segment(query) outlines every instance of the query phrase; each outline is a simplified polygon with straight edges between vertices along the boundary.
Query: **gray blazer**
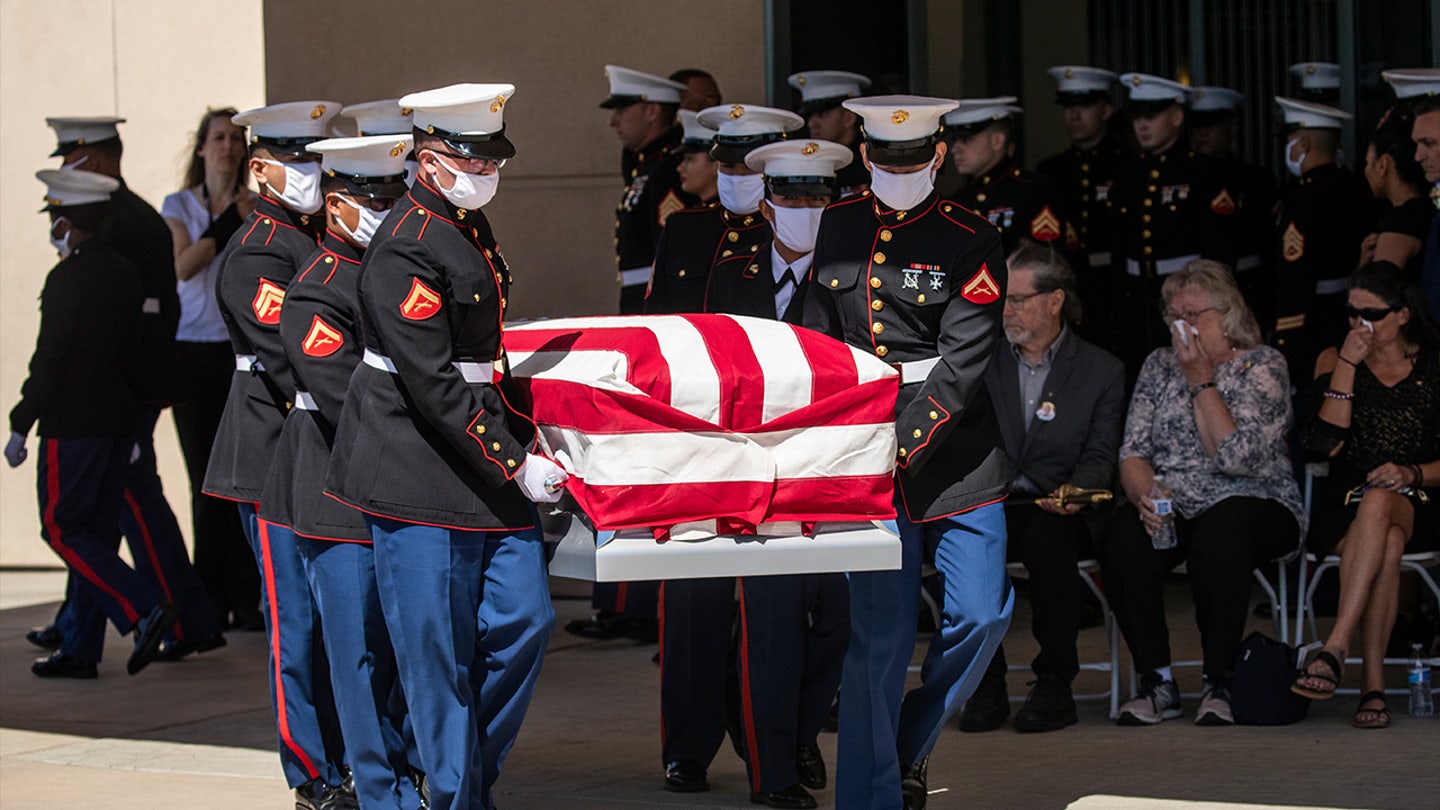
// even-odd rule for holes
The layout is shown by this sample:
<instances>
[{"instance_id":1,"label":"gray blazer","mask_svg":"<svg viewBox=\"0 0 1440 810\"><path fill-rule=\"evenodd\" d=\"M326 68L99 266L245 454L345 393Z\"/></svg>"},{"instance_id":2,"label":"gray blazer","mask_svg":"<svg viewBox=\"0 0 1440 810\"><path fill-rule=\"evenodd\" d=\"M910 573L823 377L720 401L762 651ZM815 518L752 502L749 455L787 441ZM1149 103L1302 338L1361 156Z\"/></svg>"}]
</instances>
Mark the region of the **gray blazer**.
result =
<instances>
[{"instance_id":1,"label":"gray blazer","mask_svg":"<svg viewBox=\"0 0 1440 810\"><path fill-rule=\"evenodd\" d=\"M1063 333L1043 389L1043 401L1054 404L1054 418L1046 421L1035 415L1027 429L1021 412L1018 362L1008 344L997 351L987 371L987 384L999 421L1004 447L1016 470L1017 479L1022 474L1047 494L1065 482L1088 488L1108 488L1113 486L1126 411L1123 365L1115 356L1085 341L1068 329Z\"/></svg>"}]
</instances>

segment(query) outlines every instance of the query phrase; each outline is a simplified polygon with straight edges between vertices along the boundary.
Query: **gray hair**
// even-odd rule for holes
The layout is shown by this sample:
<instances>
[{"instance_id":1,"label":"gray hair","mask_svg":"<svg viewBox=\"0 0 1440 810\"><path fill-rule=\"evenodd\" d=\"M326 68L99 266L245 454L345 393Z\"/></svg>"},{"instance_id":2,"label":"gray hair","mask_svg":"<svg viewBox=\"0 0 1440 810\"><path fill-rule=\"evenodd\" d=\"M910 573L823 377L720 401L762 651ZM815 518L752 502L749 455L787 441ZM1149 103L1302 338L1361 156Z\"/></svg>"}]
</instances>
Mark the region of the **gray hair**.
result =
<instances>
[{"instance_id":1,"label":"gray hair","mask_svg":"<svg viewBox=\"0 0 1440 810\"><path fill-rule=\"evenodd\" d=\"M1261 333L1256 319L1246 304L1230 270L1224 263L1205 259L1197 259L1188 263L1180 270L1166 277L1161 292L1164 307L1168 308L1174 295L1184 289L1193 289L1204 293L1220 313L1223 332L1238 349L1251 349L1261 344Z\"/></svg>"},{"instance_id":2,"label":"gray hair","mask_svg":"<svg viewBox=\"0 0 1440 810\"><path fill-rule=\"evenodd\" d=\"M1009 271L1024 270L1032 272L1036 293L1047 293L1057 290L1064 291L1065 297L1062 312L1062 318L1073 326L1080 324L1083 314L1083 308L1078 292L1078 284L1075 274L1064 257L1051 246L1026 239L1006 258Z\"/></svg>"}]
</instances>

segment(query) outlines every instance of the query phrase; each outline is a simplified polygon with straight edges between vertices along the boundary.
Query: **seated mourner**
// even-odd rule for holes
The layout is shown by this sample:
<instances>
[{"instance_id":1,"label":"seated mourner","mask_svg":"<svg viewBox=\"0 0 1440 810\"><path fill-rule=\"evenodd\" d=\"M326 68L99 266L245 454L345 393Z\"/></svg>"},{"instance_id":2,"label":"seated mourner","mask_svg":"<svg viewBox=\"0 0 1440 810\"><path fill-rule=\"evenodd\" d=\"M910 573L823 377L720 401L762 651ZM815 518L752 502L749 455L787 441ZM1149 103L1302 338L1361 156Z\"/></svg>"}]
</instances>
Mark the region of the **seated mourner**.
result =
<instances>
[{"instance_id":1,"label":"seated mourner","mask_svg":"<svg viewBox=\"0 0 1440 810\"><path fill-rule=\"evenodd\" d=\"M1029 573L1033 633L1041 648L1031 665L1037 681L1027 701L1014 720L1017 731L1054 731L1077 722L1071 684L1079 669L1076 642L1084 586L1077 575L1077 560L1090 553L1101 520L1096 511L1060 498L1062 485L1090 490L1108 489L1112 485L1125 410L1123 366L1116 357L1080 338L1072 329L1081 314L1074 273L1052 248L1024 242L1009 258L1010 284L1006 294L1003 321L1008 347L998 352L987 373L987 385L998 417L1006 451L1017 470L1006 505L1009 559L1024 563ZM1005 686L1006 660L1001 647L960 719L963 731L988 731L999 727L1010 711Z\"/></svg>"}]
</instances>

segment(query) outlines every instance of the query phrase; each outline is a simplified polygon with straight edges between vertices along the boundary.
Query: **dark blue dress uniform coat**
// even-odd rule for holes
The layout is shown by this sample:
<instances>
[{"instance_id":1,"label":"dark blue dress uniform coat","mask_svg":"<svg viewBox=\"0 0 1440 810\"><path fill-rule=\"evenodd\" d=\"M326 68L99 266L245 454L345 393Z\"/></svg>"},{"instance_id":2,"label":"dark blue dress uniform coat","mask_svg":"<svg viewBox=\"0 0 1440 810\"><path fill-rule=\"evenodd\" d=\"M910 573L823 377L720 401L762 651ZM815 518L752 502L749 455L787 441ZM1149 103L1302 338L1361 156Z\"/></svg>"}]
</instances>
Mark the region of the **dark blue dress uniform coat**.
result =
<instances>
[{"instance_id":1,"label":"dark blue dress uniform coat","mask_svg":"<svg viewBox=\"0 0 1440 810\"><path fill-rule=\"evenodd\" d=\"M1003 249L1007 255L1017 249L1022 238L1053 246L1061 253L1078 246L1066 218L1066 207L1059 189L1047 178L1014 165L1005 159L990 172L975 179L952 195L952 199L984 217L1000 231Z\"/></svg>"},{"instance_id":2,"label":"dark blue dress uniform coat","mask_svg":"<svg viewBox=\"0 0 1440 810\"><path fill-rule=\"evenodd\" d=\"M902 385L897 400L897 485L910 519L921 522L951 515L1003 498L1011 472L1000 442L998 421L982 378L998 335L1007 279L1006 264L998 232L983 217L934 193L911 211L891 211L868 192L831 205L822 219L805 305L804 324L893 363L941 358L924 382Z\"/></svg>"},{"instance_id":3,"label":"dark blue dress uniform coat","mask_svg":"<svg viewBox=\"0 0 1440 810\"><path fill-rule=\"evenodd\" d=\"M670 216L660 236L650 287L647 291L644 310L646 314L673 314L711 311L704 306L708 280L713 268L732 259L747 261L757 256L760 246L770 240L772 232L768 223L759 213L737 214L730 212L717 202L704 207L684 210Z\"/></svg>"},{"instance_id":4,"label":"dark blue dress uniform coat","mask_svg":"<svg viewBox=\"0 0 1440 810\"><path fill-rule=\"evenodd\" d=\"M662 230L672 214L696 205L700 200L681 189L678 167L683 155L679 147L684 131L677 125L640 151L634 154L633 166L627 159L628 170L624 179L627 185L616 210L615 225L615 241L617 269L622 272L651 266L654 262ZM643 280L624 284L622 279L621 312L628 315L643 311L645 287Z\"/></svg>"},{"instance_id":5,"label":"dark blue dress uniform coat","mask_svg":"<svg viewBox=\"0 0 1440 810\"><path fill-rule=\"evenodd\" d=\"M262 194L256 208L227 246L217 279L217 299L235 354L254 356L264 370L236 370L214 444L204 486L205 493L241 502L258 503L285 418L293 404L295 385L289 361L281 342L279 326L283 301L290 282L317 247L312 217L289 210Z\"/></svg>"},{"instance_id":6,"label":"dark blue dress uniform coat","mask_svg":"<svg viewBox=\"0 0 1440 810\"><path fill-rule=\"evenodd\" d=\"M338 428L325 488L332 496L367 513L406 522L469 530L528 529L535 527L532 507L513 480L535 438L534 424L511 408L499 385L467 383L453 362L494 362L502 359L503 319L511 277L486 219L481 212L458 209L432 188L419 180L391 210L367 250L360 271L360 312L365 348L392 360L397 374L365 364L355 368Z\"/></svg>"},{"instance_id":7,"label":"dark blue dress uniform coat","mask_svg":"<svg viewBox=\"0 0 1440 810\"><path fill-rule=\"evenodd\" d=\"M294 408L288 415L277 446L261 502L260 516L268 521L290 527L299 535L320 539L370 542L370 534L360 513L324 495L324 483L336 429L353 372L361 361L363 346L359 333L358 277L362 251L327 230L320 245L288 287L280 321L281 339L290 360L298 392L306 392L317 409Z\"/></svg>"}]
</instances>

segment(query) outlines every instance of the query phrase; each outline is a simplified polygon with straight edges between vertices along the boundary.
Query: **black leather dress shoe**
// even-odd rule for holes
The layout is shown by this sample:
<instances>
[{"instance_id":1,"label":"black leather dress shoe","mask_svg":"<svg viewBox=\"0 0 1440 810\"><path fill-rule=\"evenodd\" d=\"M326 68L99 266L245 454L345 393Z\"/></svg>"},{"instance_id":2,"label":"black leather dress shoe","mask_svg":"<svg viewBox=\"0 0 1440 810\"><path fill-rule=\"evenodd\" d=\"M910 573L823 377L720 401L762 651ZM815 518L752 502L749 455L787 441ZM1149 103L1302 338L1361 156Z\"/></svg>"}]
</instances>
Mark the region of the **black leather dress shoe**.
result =
<instances>
[{"instance_id":1,"label":"black leather dress shoe","mask_svg":"<svg viewBox=\"0 0 1440 810\"><path fill-rule=\"evenodd\" d=\"M904 810L924 810L928 799L928 757L919 761L906 770L902 777L902 798Z\"/></svg>"},{"instance_id":2,"label":"black leather dress shoe","mask_svg":"<svg viewBox=\"0 0 1440 810\"><path fill-rule=\"evenodd\" d=\"M779 791L763 792L752 792L750 797L751 803L777 808L790 808L796 810L804 810L817 807L817 803L813 796L800 784L796 784Z\"/></svg>"},{"instance_id":3,"label":"black leather dress shoe","mask_svg":"<svg viewBox=\"0 0 1440 810\"><path fill-rule=\"evenodd\" d=\"M814 790L820 790L825 788L828 781L825 763L818 745L813 743L798 747L796 755L796 768L800 786Z\"/></svg>"},{"instance_id":4,"label":"black leather dress shoe","mask_svg":"<svg viewBox=\"0 0 1440 810\"><path fill-rule=\"evenodd\" d=\"M295 789L295 810L358 810L358 804L353 793L346 793L342 787L329 785L322 779L317 777Z\"/></svg>"},{"instance_id":5,"label":"black leather dress shoe","mask_svg":"<svg viewBox=\"0 0 1440 810\"><path fill-rule=\"evenodd\" d=\"M573 620L565 624L564 631L583 638L595 640L606 640L623 636L626 619L625 615L603 611L593 617L586 619Z\"/></svg>"},{"instance_id":6,"label":"black leather dress shoe","mask_svg":"<svg viewBox=\"0 0 1440 810\"><path fill-rule=\"evenodd\" d=\"M1041 674L1022 708L1016 714L1014 722L1015 729L1020 732L1045 732L1059 730L1078 722L1076 707L1070 685L1058 676Z\"/></svg>"},{"instance_id":7,"label":"black leather dress shoe","mask_svg":"<svg viewBox=\"0 0 1440 810\"><path fill-rule=\"evenodd\" d=\"M135 641L134 651L127 662L127 672L131 675L136 674L153 661L165 636L175 624L178 615L173 605L167 601L161 601L155 605L147 616L139 621L134 629Z\"/></svg>"},{"instance_id":8,"label":"black leather dress shoe","mask_svg":"<svg viewBox=\"0 0 1440 810\"><path fill-rule=\"evenodd\" d=\"M706 767L697 761L685 759L671 762L666 766L664 782L665 789L674 792L690 793L708 791L709 787L706 772Z\"/></svg>"},{"instance_id":9,"label":"black leather dress shoe","mask_svg":"<svg viewBox=\"0 0 1440 810\"><path fill-rule=\"evenodd\" d=\"M57 650L63 641L63 637L54 625L44 627L30 629L25 635L26 640L34 646L47 650Z\"/></svg>"},{"instance_id":10,"label":"black leather dress shoe","mask_svg":"<svg viewBox=\"0 0 1440 810\"><path fill-rule=\"evenodd\" d=\"M265 622L263 614L256 608L248 608L244 609L234 609L233 618L230 624L230 628L246 632L261 632L265 630Z\"/></svg>"},{"instance_id":11,"label":"black leather dress shoe","mask_svg":"<svg viewBox=\"0 0 1440 810\"><path fill-rule=\"evenodd\" d=\"M960 717L959 726L962 731L972 733L993 731L999 728L1010 713L1008 698L1004 681L985 678L968 701Z\"/></svg>"},{"instance_id":12,"label":"black leather dress shoe","mask_svg":"<svg viewBox=\"0 0 1440 810\"><path fill-rule=\"evenodd\" d=\"M94 662L86 662L57 651L51 655L45 658L36 659L32 665L31 670L37 676L49 678L62 678L93 679L98 677L97 666Z\"/></svg>"},{"instance_id":13,"label":"black leather dress shoe","mask_svg":"<svg viewBox=\"0 0 1440 810\"><path fill-rule=\"evenodd\" d=\"M217 633L211 636L197 639L188 638L182 641L164 644L155 657L155 661L170 662L178 661L191 654L206 652L226 646L227 642L223 634Z\"/></svg>"}]
</instances>

